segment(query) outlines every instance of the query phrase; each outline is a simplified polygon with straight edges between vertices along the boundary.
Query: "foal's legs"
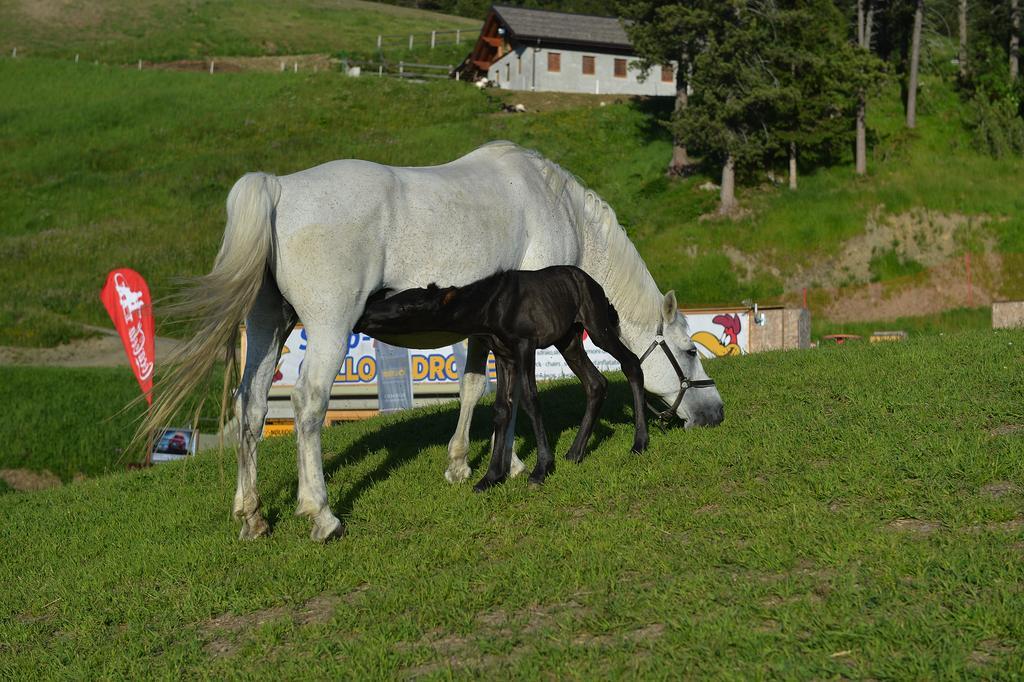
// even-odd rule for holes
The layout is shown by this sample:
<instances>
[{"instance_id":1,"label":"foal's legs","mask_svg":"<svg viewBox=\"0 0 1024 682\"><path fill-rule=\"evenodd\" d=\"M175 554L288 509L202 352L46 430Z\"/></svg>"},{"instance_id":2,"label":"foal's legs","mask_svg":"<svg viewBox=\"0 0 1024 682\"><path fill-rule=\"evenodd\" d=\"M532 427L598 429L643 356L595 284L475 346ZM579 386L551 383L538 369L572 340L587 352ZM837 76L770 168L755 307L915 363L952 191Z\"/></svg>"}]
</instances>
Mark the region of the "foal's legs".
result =
<instances>
[{"instance_id":1,"label":"foal's legs","mask_svg":"<svg viewBox=\"0 0 1024 682\"><path fill-rule=\"evenodd\" d=\"M457 426L448 446L449 463L444 477L453 484L467 479L471 472L467 462L470 427L474 408L487 389L486 364L489 348L485 339L481 337L469 337L468 342L466 365L461 372L460 387L460 412ZM524 470L525 466L514 453L514 428L506 435L506 444L511 453L510 477L515 477ZM519 391L517 386L512 396L511 424L515 425ZM491 448L493 453L495 446L495 437L492 433Z\"/></svg>"},{"instance_id":2,"label":"foal's legs","mask_svg":"<svg viewBox=\"0 0 1024 682\"><path fill-rule=\"evenodd\" d=\"M494 404L494 437L492 454L489 467L483 478L474 487L474 491L481 492L506 480L510 468L511 450L508 444L510 431L514 438L514 421L512 421L513 403L513 388L516 378L514 364L506 360L500 360L497 364L497 391Z\"/></svg>"},{"instance_id":3,"label":"foal's legs","mask_svg":"<svg viewBox=\"0 0 1024 682\"><path fill-rule=\"evenodd\" d=\"M570 368L582 382L587 401L586 409L576 436L565 456L568 460L578 462L582 460L586 446L607 393L607 380L588 357L584 349L582 336L574 331L570 336L555 344Z\"/></svg>"},{"instance_id":4,"label":"foal's legs","mask_svg":"<svg viewBox=\"0 0 1024 682\"><path fill-rule=\"evenodd\" d=\"M269 528L260 510L260 501L257 489L257 452L267 410L267 398L283 343L294 324L294 320L275 284L271 278L265 278L246 322L247 355L241 381L235 396L235 412L239 435L237 455L238 462L237 483L233 506L233 514L241 523L240 539L250 539L269 534Z\"/></svg>"},{"instance_id":5,"label":"foal's legs","mask_svg":"<svg viewBox=\"0 0 1024 682\"><path fill-rule=\"evenodd\" d=\"M529 482L535 484L541 484L549 473L554 471L553 456L547 438L541 415L537 391L535 372L535 359L536 347L530 343L520 343L517 349L519 382L523 407L531 421L537 444L537 463L529 478Z\"/></svg>"},{"instance_id":6,"label":"foal's legs","mask_svg":"<svg viewBox=\"0 0 1024 682\"><path fill-rule=\"evenodd\" d=\"M629 383L632 394L634 411L635 431L634 443L631 450L636 453L642 453L648 446L648 435L644 409L644 378L640 362L636 355L625 346L614 331L601 325L595 325L595 329L589 331L591 338L597 346L605 350L618 361Z\"/></svg>"},{"instance_id":7,"label":"foal's legs","mask_svg":"<svg viewBox=\"0 0 1024 682\"><path fill-rule=\"evenodd\" d=\"M308 346L300 375L292 395L298 444L298 501L296 514L310 517L313 521L311 536L313 540L324 541L343 534L341 522L334 516L329 506L322 465L321 433L332 387L347 349L347 342L353 320L325 323L306 324Z\"/></svg>"}]
</instances>

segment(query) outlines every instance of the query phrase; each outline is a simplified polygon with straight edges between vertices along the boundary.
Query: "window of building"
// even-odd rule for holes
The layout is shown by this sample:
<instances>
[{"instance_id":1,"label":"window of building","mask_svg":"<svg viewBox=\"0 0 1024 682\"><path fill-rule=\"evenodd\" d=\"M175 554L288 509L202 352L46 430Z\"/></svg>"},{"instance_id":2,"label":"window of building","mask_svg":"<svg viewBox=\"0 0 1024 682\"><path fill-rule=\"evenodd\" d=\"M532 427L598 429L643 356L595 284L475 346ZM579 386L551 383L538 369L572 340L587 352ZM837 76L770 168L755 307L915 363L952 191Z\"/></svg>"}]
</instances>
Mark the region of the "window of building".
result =
<instances>
[{"instance_id":1,"label":"window of building","mask_svg":"<svg viewBox=\"0 0 1024 682\"><path fill-rule=\"evenodd\" d=\"M522 74L522 60L521 55L517 57L517 74Z\"/></svg>"},{"instance_id":2,"label":"window of building","mask_svg":"<svg viewBox=\"0 0 1024 682\"><path fill-rule=\"evenodd\" d=\"M626 59L622 58L616 58L614 61L614 76L617 78L626 78L627 72L627 68Z\"/></svg>"},{"instance_id":3,"label":"window of building","mask_svg":"<svg viewBox=\"0 0 1024 682\"><path fill-rule=\"evenodd\" d=\"M510 81L511 70L511 66L509 62L506 65L505 75L506 81Z\"/></svg>"},{"instance_id":4,"label":"window of building","mask_svg":"<svg viewBox=\"0 0 1024 682\"><path fill-rule=\"evenodd\" d=\"M586 55L582 57L582 75L595 75L595 56L586 56Z\"/></svg>"},{"instance_id":5,"label":"window of building","mask_svg":"<svg viewBox=\"0 0 1024 682\"><path fill-rule=\"evenodd\" d=\"M561 61L560 63L561 54L557 52L549 52L547 56L548 64L548 72L560 72L561 68Z\"/></svg>"},{"instance_id":6,"label":"window of building","mask_svg":"<svg viewBox=\"0 0 1024 682\"><path fill-rule=\"evenodd\" d=\"M674 81L674 71L672 65L662 65L661 68L661 81L666 83L670 83Z\"/></svg>"}]
</instances>

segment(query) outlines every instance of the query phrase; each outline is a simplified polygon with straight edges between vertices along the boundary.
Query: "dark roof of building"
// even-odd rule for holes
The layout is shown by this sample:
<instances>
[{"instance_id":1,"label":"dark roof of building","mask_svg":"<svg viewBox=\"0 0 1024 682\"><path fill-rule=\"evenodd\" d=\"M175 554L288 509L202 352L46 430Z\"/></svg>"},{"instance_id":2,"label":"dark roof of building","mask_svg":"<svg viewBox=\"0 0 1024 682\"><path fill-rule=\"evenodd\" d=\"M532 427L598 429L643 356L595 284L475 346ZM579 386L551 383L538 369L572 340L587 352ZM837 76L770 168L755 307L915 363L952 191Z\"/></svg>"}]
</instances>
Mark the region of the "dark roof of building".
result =
<instances>
[{"instance_id":1,"label":"dark roof of building","mask_svg":"<svg viewBox=\"0 0 1024 682\"><path fill-rule=\"evenodd\" d=\"M499 5L494 5L493 10L512 33L512 37L520 41L537 40L564 43L579 43L610 46L624 48L631 48L631 44L618 18L594 16Z\"/></svg>"}]
</instances>

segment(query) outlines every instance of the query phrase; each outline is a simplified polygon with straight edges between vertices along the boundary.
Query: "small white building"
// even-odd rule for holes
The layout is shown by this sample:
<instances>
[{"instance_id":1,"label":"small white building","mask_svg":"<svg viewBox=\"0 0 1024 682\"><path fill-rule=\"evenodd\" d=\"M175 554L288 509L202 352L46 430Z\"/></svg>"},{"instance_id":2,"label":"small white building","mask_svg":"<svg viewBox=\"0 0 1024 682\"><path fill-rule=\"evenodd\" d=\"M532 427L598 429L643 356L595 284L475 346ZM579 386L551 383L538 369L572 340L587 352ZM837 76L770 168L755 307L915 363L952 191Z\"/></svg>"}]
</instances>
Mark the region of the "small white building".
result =
<instances>
[{"instance_id":1,"label":"small white building","mask_svg":"<svg viewBox=\"0 0 1024 682\"><path fill-rule=\"evenodd\" d=\"M503 89L604 94L655 95L675 96L676 92L674 64L653 69L644 82L639 81L635 54L619 19L614 17L605 17L496 5L491 8L472 52L457 70L461 78L475 80L484 76Z\"/></svg>"}]
</instances>

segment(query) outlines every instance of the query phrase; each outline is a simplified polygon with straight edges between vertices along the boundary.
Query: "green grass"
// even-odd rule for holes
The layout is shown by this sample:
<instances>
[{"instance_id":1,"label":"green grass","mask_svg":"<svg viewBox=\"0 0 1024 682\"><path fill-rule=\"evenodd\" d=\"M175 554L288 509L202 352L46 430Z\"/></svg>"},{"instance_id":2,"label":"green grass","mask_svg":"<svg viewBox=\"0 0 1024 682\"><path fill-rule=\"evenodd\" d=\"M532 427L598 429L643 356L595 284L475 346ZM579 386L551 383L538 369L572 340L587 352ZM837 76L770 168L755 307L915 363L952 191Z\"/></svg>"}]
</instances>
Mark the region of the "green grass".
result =
<instances>
[{"instance_id":1,"label":"green grass","mask_svg":"<svg viewBox=\"0 0 1024 682\"><path fill-rule=\"evenodd\" d=\"M104 477L56 490L0 497L0 585L0 677L284 677L317 676L375 679L432 671L435 677L712 678L1015 678L1024 673L1021 529L1024 377L1024 333L991 331L912 340L905 344L835 348L717 360L708 365L727 402L727 422L713 430L654 432L650 452L631 456L626 384L616 379L589 457L579 466L560 463L541 491L519 479L481 496L441 480L455 408L443 407L338 427L323 432L330 503L347 523L348 536L326 547L309 543L307 521L292 517L296 476L293 438L269 439L261 452L259 485L274 534L261 542L239 543L229 511L233 488L233 456L202 456L193 462ZM559 454L568 448L582 407L579 385L562 382L542 390L541 405ZM472 439L472 462L478 474L487 440L488 410L482 408ZM995 482L1013 484L997 497L982 490ZM520 441L520 454L534 456L530 439Z\"/></svg>"},{"instance_id":2,"label":"green grass","mask_svg":"<svg viewBox=\"0 0 1024 682\"><path fill-rule=\"evenodd\" d=\"M188 3L182 0L153 0L143 3L109 0L99 3L60 3L55 0L17 0L0 6L0 50L8 56L15 47L21 55L72 59L78 53L85 62L133 63L137 60L158 61L224 56L279 55L342 52L365 55L375 54L377 34L408 34L460 28L472 31L480 26L479 20L359 0L214 0ZM463 43L463 57L470 45ZM428 56L429 49L416 52Z\"/></svg>"},{"instance_id":3,"label":"green grass","mask_svg":"<svg viewBox=\"0 0 1024 682\"><path fill-rule=\"evenodd\" d=\"M944 334L967 330L981 331L992 328L992 307L979 307L977 308L958 308L934 314L904 317L891 320L877 321L835 322L819 317L812 318L812 337L818 338L826 334L858 334L866 338L876 331L887 331L898 330L907 331L909 336Z\"/></svg>"},{"instance_id":4,"label":"green grass","mask_svg":"<svg viewBox=\"0 0 1024 682\"><path fill-rule=\"evenodd\" d=\"M918 262L912 259L905 259L893 250L889 250L873 256L870 262L870 269L872 281L877 282L883 280L894 279L907 276L912 276L925 272L926 268Z\"/></svg>"},{"instance_id":5,"label":"green grass","mask_svg":"<svg viewBox=\"0 0 1024 682\"><path fill-rule=\"evenodd\" d=\"M0 404L5 405L4 418L0 423L0 468L23 468L33 470L49 470L67 483L77 474L92 476L124 470L127 464L140 460L140 453L122 454L143 413L144 404L139 403L126 410L121 409L140 394L137 382L128 368L77 368L0 366ZM214 378L207 384L201 424L205 432L214 431L220 404L221 378Z\"/></svg>"}]
</instances>

